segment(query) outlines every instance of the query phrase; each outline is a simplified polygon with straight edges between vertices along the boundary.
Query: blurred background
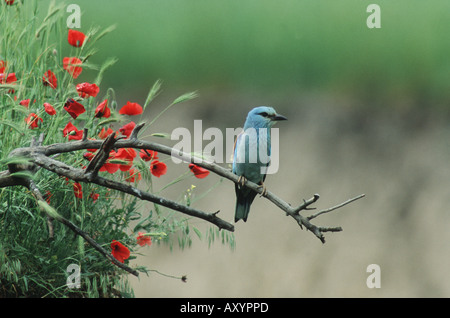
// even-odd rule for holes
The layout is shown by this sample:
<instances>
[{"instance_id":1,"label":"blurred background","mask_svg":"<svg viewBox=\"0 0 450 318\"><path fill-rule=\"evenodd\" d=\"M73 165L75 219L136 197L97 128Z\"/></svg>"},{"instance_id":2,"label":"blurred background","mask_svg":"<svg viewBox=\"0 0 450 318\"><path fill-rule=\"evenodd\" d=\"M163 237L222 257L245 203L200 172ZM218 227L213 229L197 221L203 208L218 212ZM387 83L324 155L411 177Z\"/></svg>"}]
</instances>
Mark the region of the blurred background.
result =
<instances>
[{"instance_id":1,"label":"blurred background","mask_svg":"<svg viewBox=\"0 0 450 318\"><path fill-rule=\"evenodd\" d=\"M367 197L313 221L320 226L343 226L343 232L326 234L325 244L304 230L267 200L256 197L247 223L237 222L235 230L236 249L216 242L209 247L207 242L194 236L192 247L183 250L156 244L141 250L142 254L135 262L170 275L188 275L187 284L155 273L130 278L137 297L450 297L450 230L450 125L450 2L446 0L422 1L417 0L375 1L381 7L381 29L368 29L366 21L370 14L365 9L374 1L354 0L326 1L217 0L167 1L74 1L82 10L81 31L85 32L92 26L107 27L114 24L117 28L98 43L99 51L89 62L101 64L111 56L119 59L105 74L101 89L114 88L119 105L131 101L143 104L150 88L157 79L163 80L162 92L144 113L150 121L175 98L186 92L197 91L199 97L172 108L154 124L149 132L170 132L177 127L192 128L194 119L203 119L203 127L242 127L247 113L254 106L269 105L290 119L277 125L280 130L280 165L278 173L267 178L266 187L290 203L297 204L317 193L322 196L315 206L319 209L327 208L364 192ZM225 180L218 184L219 177L212 175L205 179L190 179L162 193L175 200L194 183L198 196L212 187L208 195L195 202L195 206L206 211L220 211L221 217L232 223L234 216L234 184ZM372 263L381 267L381 289L371 289L366 286L367 268ZM156 181L161 187L177 176L181 168L174 165L166 175ZM193 219L195 226L207 232L209 225ZM88 71L83 80L93 80Z\"/></svg>"}]
</instances>

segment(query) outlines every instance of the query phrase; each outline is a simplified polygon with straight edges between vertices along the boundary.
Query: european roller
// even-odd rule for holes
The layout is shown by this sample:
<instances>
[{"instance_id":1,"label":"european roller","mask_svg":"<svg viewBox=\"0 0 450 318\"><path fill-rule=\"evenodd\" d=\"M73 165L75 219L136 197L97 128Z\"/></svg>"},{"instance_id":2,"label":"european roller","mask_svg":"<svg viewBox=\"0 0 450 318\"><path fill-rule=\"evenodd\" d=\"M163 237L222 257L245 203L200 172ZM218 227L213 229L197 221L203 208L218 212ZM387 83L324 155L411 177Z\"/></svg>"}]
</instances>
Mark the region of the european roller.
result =
<instances>
[{"instance_id":1,"label":"european roller","mask_svg":"<svg viewBox=\"0 0 450 318\"><path fill-rule=\"evenodd\" d=\"M253 109L249 112L244 125L243 131L237 138L235 142L232 170L233 173L239 176L239 181L235 186L236 198L237 196L235 211L235 222L243 219L245 223L249 213L250 207L257 193L249 188L243 186L246 180L253 182L264 188L263 193L266 191L264 184L266 176L266 170L270 163L271 147L271 128L277 121L284 120L288 118L278 114L272 107L261 106Z\"/></svg>"}]
</instances>

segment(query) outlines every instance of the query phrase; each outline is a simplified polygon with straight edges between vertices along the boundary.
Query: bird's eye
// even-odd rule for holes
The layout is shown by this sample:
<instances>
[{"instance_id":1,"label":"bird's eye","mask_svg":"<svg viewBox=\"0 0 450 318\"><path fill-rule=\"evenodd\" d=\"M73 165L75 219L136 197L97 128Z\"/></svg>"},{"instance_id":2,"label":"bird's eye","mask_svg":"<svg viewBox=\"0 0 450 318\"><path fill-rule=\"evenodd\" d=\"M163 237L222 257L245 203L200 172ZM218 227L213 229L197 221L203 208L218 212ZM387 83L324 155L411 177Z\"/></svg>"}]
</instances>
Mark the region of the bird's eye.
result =
<instances>
[{"instance_id":1,"label":"bird's eye","mask_svg":"<svg viewBox=\"0 0 450 318\"><path fill-rule=\"evenodd\" d=\"M268 117L268 113L267 112L263 112L259 114L264 117Z\"/></svg>"}]
</instances>

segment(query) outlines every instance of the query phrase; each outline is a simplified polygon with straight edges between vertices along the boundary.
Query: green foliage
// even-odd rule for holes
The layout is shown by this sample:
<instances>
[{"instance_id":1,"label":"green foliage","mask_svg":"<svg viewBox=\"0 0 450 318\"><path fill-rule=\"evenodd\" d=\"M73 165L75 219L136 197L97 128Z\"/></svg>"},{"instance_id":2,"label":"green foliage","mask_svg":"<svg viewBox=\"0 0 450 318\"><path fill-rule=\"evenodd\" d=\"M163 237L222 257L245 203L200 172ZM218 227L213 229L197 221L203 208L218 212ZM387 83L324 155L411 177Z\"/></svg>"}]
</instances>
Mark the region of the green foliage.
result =
<instances>
[{"instance_id":1,"label":"green foliage","mask_svg":"<svg viewBox=\"0 0 450 318\"><path fill-rule=\"evenodd\" d=\"M125 274L80 237L56 220L62 217L74 223L108 251L113 240L119 241L131 250L131 257L124 262L130 266L141 248L136 241L137 232L146 232L154 242L164 242L172 245L175 239L181 248L191 245L189 219L155 205L145 205L134 197L89 183L80 184L81 188L75 191L75 183L44 169L38 169L34 174L20 171L15 173L15 177L32 178L45 197L46 202L37 202L29 191L19 186L0 188L0 297L132 297L133 293ZM97 27L86 31L87 41L79 48L70 47L67 43L67 29L65 25L65 4L53 1L43 13L38 1L15 1L14 5L8 6L1 0L0 5L0 59L7 62L5 74L15 73L17 82L0 84L0 171L7 170L8 165L26 165L30 163L26 158L8 157L11 151L19 147L28 147L32 139L44 134L43 145L70 142L63 135L63 128L70 121L80 129L89 128L89 138L97 138L100 130L123 124L125 119L117 114L117 106L114 89L100 89L99 99L93 98L80 99L75 88L77 81L63 68L62 58L75 56L83 60L83 69L98 72L91 82L100 86L106 71L116 60L109 58L100 66L89 61L98 52L94 45L113 28L100 31ZM79 168L87 164L82 151L60 154L57 159L67 164ZM81 269L81 288L70 289L66 284L69 273L66 268L71 264L78 264ZM74 120L63 108L68 98L78 99L85 107L87 111ZM144 178L140 185L152 191L152 176L145 162L140 159L135 166ZM104 99L108 99L108 105L113 112L110 118L95 118L94 112L97 105ZM47 70L53 70L58 81L55 89L43 85L42 79ZM33 112L43 120L32 130L25 118ZM146 108L159 91L160 82L155 82L144 104ZM102 171L106 176L124 182L128 172L119 171L113 175ZM56 109L56 114L52 116L44 111L43 103L50 103ZM196 96L190 93L181 96L167 107ZM54 218L52 225L55 234L51 239L48 215ZM149 273L148 268L136 265L138 272ZM20 104L23 99L31 99L27 108ZM194 230L197 236L201 236L198 230Z\"/></svg>"},{"instance_id":2,"label":"green foliage","mask_svg":"<svg viewBox=\"0 0 450 318\"><path fill-rule=\"evenodd\" d=\"M101 42L102 52L113 50L122 63L114 68L107 82L117 88L129 89L130 84L161 78L170 83L190 87L217 87L257 96L268 92L297 94L313 90L328 91L335 94L362 97L368 100L389 101L379 106L396 107L395 100L404 97L415 101L420 106L433 107L433 101L448 104L449 61L450 45L448 39L450 1L444 0L422 1L418 0L376 1L381 8L381 29L368 29L365 22L369 15L365 10L372 1L346 0L335 1L253 0L136 1L132 4L121 0L109 0L107 8L100 1L78 0L83 12L83 22L87 25L93 21L106 24L117 23L121 26L115 34L117 41L123 39L132 44L133 58L129 58L131 46L125 45L116 46L116 41ZM360 106L372 106L368 103Z\"/></svg>"}]
</instances>

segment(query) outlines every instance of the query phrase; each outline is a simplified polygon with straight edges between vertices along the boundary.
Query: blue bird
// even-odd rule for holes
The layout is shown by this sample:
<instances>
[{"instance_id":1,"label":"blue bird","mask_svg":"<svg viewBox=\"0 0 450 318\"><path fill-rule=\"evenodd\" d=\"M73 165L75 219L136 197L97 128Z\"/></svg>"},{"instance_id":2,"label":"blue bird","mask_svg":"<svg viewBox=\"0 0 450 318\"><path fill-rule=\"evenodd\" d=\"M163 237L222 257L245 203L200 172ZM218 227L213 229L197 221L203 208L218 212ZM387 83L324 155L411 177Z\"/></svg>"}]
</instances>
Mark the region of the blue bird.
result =
<instances>
[{"instance_id":1,"label":"blue bird","mask_svg":"<svg viewBox=\"0 0 450 318\"><path fill-rule=\"evenodd\" d=\"M235 216L235 222L243 219L245 223L249 213L250 207L257 193L254 191L244 186L246 180L253 182L264 188L263 193L266 191L264 183L266 176L265 169L270 165L271 145L271 132L270 128L278 121L288 119L284 116L280 115L271 107L261 106L253 109L249 112L244 125L242 133L236 138L233 159L232 172L239 177L239 182L235 184L236 199Z\"/></svg>"}]
</instances>

